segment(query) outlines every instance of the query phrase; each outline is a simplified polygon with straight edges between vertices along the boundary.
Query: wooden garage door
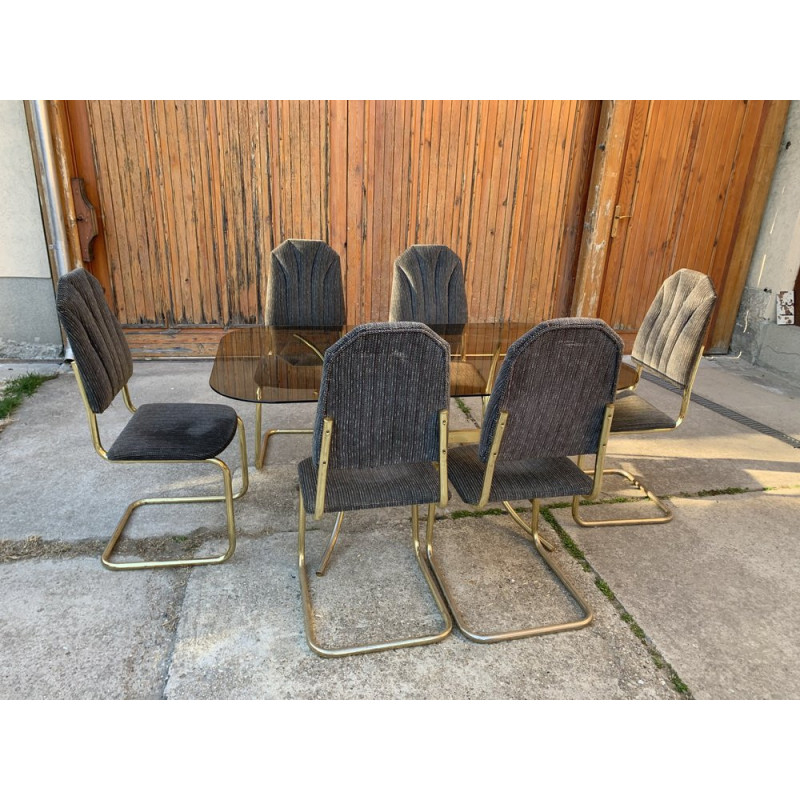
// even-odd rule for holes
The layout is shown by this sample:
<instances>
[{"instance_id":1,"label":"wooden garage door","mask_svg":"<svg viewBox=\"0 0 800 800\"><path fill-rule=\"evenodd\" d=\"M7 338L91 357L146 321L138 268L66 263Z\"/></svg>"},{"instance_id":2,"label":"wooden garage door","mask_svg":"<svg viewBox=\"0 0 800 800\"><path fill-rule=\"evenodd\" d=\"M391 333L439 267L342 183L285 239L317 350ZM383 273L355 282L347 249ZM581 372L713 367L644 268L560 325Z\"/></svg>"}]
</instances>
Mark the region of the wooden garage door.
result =
<instances>
[{"instance_id":1,"label":"wooden garage door","mask_svg":"<svg viewBox=\"0 0 800 800\"><path fill-rule=\"evenodd\" d=\"M519 319L532 321L569 312L600 102L519 101L73 101L68 104L77 166L99 208L103 231L90 269L104 280L123 325L175 329L256 323L262 320L269 253L284 238L323 238L342 255L349 323L387 318L393 261L410 243L449 244L464 260L471 318L478 320Z\"/></svg>"},{"instance_id":2,"label":"wooden garage door","mask_svg":"<svg viewBox=\"0 0 800 800\"><path fill-rule=\"evenodd\" d=\"M618 329L629 347L654 293L665 277L684 265L710 274L720 295L708 343L713 351L726 352L766 199L788 105L785 101L71 101L53 104L65 122L63 175L84 177L88 197L99 211L100 230L88 268L99 277L138 354L212 354L224 327L261 322L270 250L289 237L325 239L341 254L349 323L387 318L393 260L411 243L449 244L464 260L470 316L476 320L516 319L531 322L566 314L601 316Z\"/></svg>"},{"instance_id":3,"label":"wooden garage door","mask_svg":"<svg viewBox=\"0 0 800 800\"><path fill-rule=\"evenodd\" d=\"M597 315L608 322L630 343L663 279L684 266L710 275L719 296L706 348L716 353L727 351L755 236L760 224L765 193L757 191L756 181L768 183L775 154L766 173L757 163L764 152L764 136L773 141L776 133L767 129L770 124L782 131L783 113L770 101L638 101L629 105L626 140Z\"/></svg>"}]
</instances>

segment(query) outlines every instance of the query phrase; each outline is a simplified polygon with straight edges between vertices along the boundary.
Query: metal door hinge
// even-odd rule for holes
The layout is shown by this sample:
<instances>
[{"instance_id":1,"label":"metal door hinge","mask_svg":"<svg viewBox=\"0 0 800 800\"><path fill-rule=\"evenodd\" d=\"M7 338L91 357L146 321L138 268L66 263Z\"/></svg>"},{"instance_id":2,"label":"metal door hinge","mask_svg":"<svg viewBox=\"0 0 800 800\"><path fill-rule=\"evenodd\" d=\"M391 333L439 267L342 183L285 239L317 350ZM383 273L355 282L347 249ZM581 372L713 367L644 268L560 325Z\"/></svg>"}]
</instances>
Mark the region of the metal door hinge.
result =
<instances>
[{"instance_id":1,"label":"metal door hinge","mask_svg":"<svg viewBox=\"0 0 800 800\"><path fill-rule=\"evenodd\" d=\"M621 215L621 205L616 205L615 210L610 237L613 238L617 235L618 229L618 224L620 219L624 219L631 218L632 215Z\"/></svg>"}]
</instances>

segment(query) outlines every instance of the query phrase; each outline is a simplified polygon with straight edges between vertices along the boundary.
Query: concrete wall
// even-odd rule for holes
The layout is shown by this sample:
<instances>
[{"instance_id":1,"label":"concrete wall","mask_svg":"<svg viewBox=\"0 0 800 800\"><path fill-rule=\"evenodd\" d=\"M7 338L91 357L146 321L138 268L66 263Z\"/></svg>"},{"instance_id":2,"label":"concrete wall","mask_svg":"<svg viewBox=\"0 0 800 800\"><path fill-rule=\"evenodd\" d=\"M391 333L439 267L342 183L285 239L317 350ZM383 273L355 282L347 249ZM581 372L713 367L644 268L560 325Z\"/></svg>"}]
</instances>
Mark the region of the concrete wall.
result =
<instances>
[{"instance_id":1,"label":"concrete wall","mask_svg":"<svg viewBox=\"0 0 800 800\"><path fill-rule=\"evenodd\" d=\"M57 358L61 351L62 343L55 308L54 291L23 102L0 100L0 358Z\"/></svg>"},{"instance_id":2,"label":"concrete wall","mask_svg":"<svg viewBox=\"0 0 800 800\"><path fill-rule=\"evenodd\" d=\"M800 379L800 325L776 325L776 298L779 291L793 289L800 265L800 101L792 101L766 208L732 338L731 351L753 363L778 372L795 380Z\"/></svg>"}]
</instances>

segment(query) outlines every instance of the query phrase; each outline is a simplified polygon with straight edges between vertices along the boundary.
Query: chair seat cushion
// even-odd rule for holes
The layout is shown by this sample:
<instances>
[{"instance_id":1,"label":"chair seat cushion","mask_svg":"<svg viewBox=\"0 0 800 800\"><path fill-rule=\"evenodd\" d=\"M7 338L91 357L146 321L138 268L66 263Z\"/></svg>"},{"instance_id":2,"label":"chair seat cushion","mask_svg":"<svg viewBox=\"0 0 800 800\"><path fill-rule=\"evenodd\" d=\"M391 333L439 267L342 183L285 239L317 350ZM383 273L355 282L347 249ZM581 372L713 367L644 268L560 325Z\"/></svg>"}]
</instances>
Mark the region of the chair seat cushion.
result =
<instances>
[{"instance_id":1,"label":"chair seat cushion","mask_svg":"<svg viewBox=\"0 0 800 800\"><path fill-rule=\"evenodd\" d=\"M231 407L219 404L177 403L155 403L140 406L108 451L108 458L113 461L132 460L202 460L215 457L225 449L234 437L237 426L237 414Z\"/></svg>"},{"instance_id":2,"label":"chair seat cushion","mask_svg":"<svg viewBox=\"0 0 800 800\"><path fill-rule=\"evenodd\" d=\"M496 462L489 500L494 502L502 500L531 500L536 498L555 497L590 494L594 481L566 457L545 457L545 458ZM486 466L478 457L478 445L465 445L448 449L448 477L461 499L470 504L477 504L480 500Z\"/></svg>"},{"instance_id":3,"label":"chair seat cushion","mask_svg":"<svg viewBox=\"0 0 800 800\"><path fill-rule=\"evenodd\" d=\"M633 432L664 428L670 429L675 427L674 419L633 392L621 392L616 397L614 403L614 411L611 428L611 432Z\"/></svg>"},{"instance_id":4,"label":"chair seat cushion","mask_svg":"<svg viewBox=\"0 0 800 800\"><path fill-rule=\"evenodd\" d=\"M332 512L411 505L438 503L440 499L439 473L431 462L397 464L365 469L329 469L327 473L325 511ZM308 511L313 511L316 503L317 470L310 457L298 464L298 476L304 504Z\"/></svg>"}]
</instances>

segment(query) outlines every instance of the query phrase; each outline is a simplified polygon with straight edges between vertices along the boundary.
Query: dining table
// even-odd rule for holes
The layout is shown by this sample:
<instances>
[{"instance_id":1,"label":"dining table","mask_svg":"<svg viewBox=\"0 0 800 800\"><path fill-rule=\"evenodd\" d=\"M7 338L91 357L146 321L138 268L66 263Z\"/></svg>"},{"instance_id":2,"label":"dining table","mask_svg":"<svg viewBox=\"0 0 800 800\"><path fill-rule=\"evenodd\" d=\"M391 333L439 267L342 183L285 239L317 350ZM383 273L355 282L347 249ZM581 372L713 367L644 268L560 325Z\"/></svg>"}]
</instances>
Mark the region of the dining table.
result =
<instances>
[{"instance_id":1,"label":"dining table","mask_svg":"<svg viewBox=\"0 0 800 800\"><path fill-rule=\"evenodd\" d=\"M310 403L318 400L324 354L327 349L357 325L323 326L275 326L256 325L231 328L220 339L209 379L210 388L227 398L256 404L256 467L262 468L264 450L261 439L261 410L263 404ZM532 327L532 322L472 322L456 325L428 325L431 329L447 341L451 347L450 396L459 398L480 397L485 403L490 394L498 368L509 346ZM448 440L451 444L478 441L480 430L474 426L468 429L449 429ZM286 433L299 433L305 431L282 431Z\"/></svg>"}]
</instances>

